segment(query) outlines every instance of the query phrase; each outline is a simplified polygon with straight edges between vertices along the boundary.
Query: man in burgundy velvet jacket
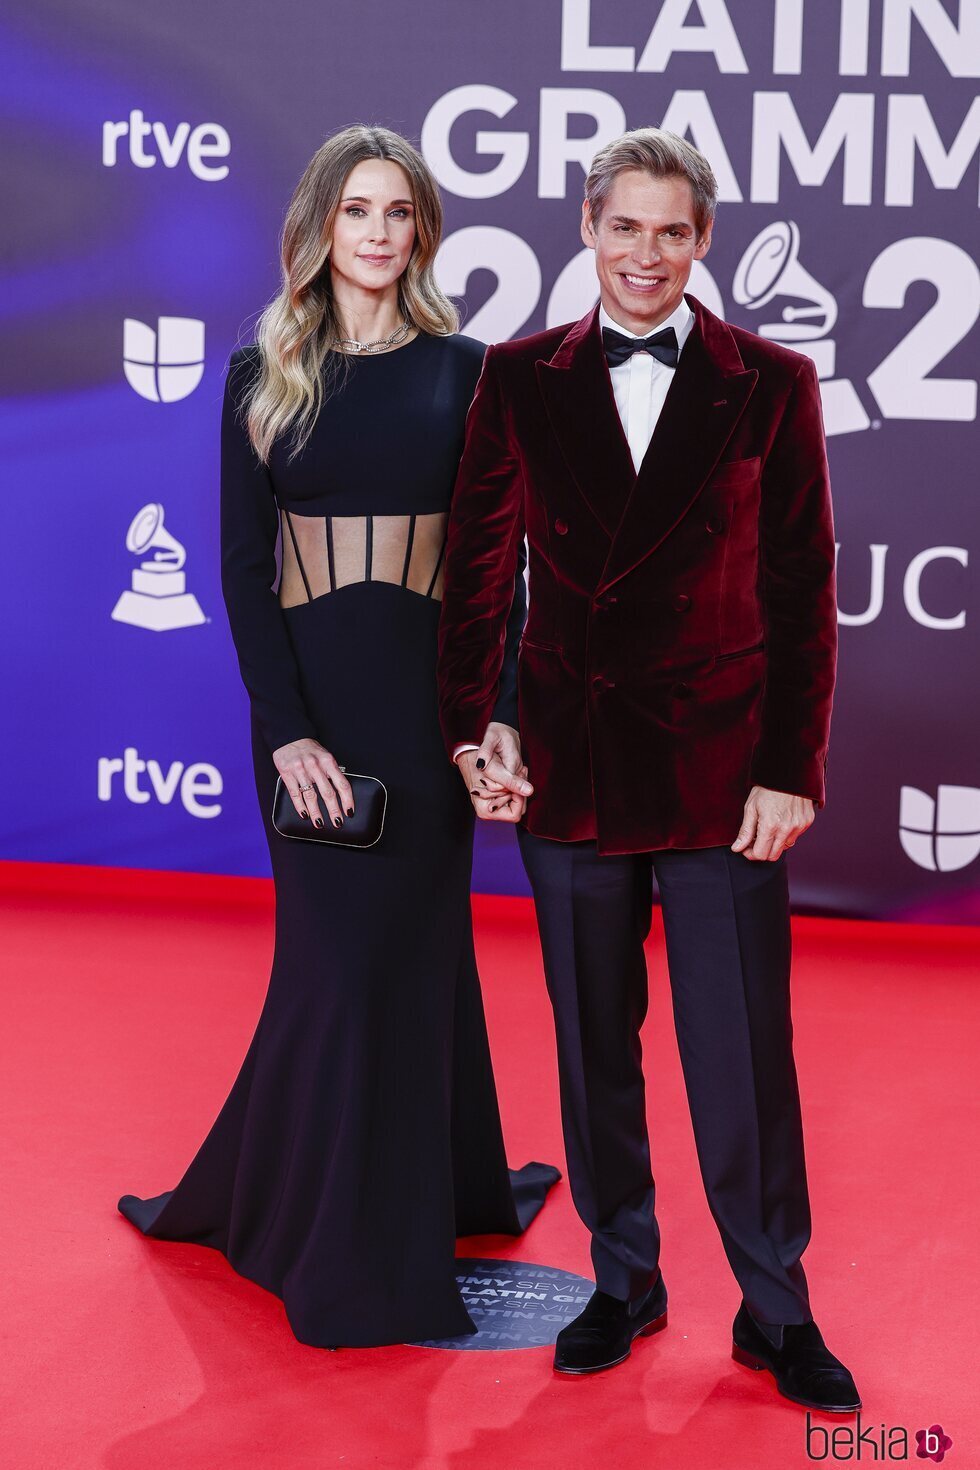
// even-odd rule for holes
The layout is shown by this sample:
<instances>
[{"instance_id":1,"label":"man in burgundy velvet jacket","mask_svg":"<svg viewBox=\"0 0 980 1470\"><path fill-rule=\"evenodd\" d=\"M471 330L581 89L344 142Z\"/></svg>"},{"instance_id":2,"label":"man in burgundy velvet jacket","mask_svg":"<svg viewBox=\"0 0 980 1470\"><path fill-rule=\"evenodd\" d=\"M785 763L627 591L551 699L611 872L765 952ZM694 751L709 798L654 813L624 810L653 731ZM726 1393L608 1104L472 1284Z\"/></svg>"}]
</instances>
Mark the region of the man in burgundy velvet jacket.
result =
<instances>
[{"instance_id":1,"label":"man in burgundy velvet jacket","mask_svg":"<svg viewBox=\"0 0 980 1470\"><path fill-rule=\"evenodd\" d=\"M789 1000L790 930L785 854L822 806L837 645L834 532L817 374L810 359L721 320L684 291L693 264L709 249L717 188L706 159L678 136L651 127L624 135L597 154L587 180L581 233L596 255L601 304L578 322L490 348L471 409L449 525L439 671L442 729L481 818L515 822L533 892L557 1034L563 1125L572 1195L591 1236L597 1289L582 1315L559 1334L554 1367L569 1374L596 1371L625 1360L633 1340L667 1324L638 1035L648 1002L643 942L651 921L652 868L660 888L678 1042L705 1189L743 1299L732 1332L737 1360L771 1370L782 1393L809 1406L849 1413L861 1404L851 1374L827 1349L812 1316L801 1258L811 1230ZM491 722L519 548L528 537L529 611L518 662L519 733Z\"/></svg>"}]
</instances>

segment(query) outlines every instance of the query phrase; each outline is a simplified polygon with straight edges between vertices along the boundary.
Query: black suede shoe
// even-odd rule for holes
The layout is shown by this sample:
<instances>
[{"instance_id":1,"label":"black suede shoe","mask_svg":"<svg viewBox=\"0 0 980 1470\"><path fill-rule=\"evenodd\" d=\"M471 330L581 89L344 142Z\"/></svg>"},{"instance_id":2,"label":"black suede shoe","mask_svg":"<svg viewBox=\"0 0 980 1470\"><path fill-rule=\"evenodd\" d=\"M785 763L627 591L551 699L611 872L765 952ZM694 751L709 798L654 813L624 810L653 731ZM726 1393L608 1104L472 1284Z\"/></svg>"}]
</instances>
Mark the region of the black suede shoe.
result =
<instances>
[{"instance_id":1,"label":"black suede shoe","mask_svg":"<svg viewBox=\"0 0 980 1470\"><path fill-rule=\"evenodd\" d=\"M638 1335L650 1336L667 1326L667 1295L661 1274L657 1280L642 1297L632 1304L596 1290L582 1313L558 1333L554 1361L555 1371L567 1374L593 1373L616 1366L630 1356L632 1342Z\"/></svg>"},{"instance_id":2,"label":"black suede shoe","mask_svg":"<svg viewBox=\"0 0 980 1470\"><path fill-rule=\"evenodd\" d=\"M782 1324L771 1329L779 1340L774 1343L752 1316L743 1302L734 1320L732 1356L735 1361L755 1370L767 1369L773 1374L779 1392L785 1397L804 1406L830 1413L854 1413L861 1407L861 1400L850 1372L827 1348L815 1322L800 1324Z\"/></svg>"}]
</instances>

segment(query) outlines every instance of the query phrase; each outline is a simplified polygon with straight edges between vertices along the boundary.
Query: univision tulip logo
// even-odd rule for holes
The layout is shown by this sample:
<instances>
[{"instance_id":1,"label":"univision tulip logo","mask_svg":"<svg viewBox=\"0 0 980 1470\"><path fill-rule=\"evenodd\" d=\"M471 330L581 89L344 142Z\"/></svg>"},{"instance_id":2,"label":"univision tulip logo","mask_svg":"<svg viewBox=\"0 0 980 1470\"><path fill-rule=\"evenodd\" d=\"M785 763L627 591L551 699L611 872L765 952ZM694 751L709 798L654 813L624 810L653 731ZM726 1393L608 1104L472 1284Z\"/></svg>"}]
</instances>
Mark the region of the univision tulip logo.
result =
<instances>
[{"instance_id":1,"label":"univision tulip logo","mask_svg":"<svg viewBox=\"0 0 980 1470\"><path fill-rule=\"evenodd\" d=\"M939 785L936 799L920 789L909 786L901 787L899 839L907 856L919 866L931 871L947 872L967 867L980 853L980 789L953 785Z\"/></svg>"},{"instance_id":2,"label":"univision tulip logo","mask_svg":"<svg viewBox=\"0 0 980 1470\"><path fill-rule=\"evenodd\" d=\"M175 402L190 395L201 381L204 365L204 322L197 319L165 316L159 318L155 330L139 320L126 318L124 323L123 362L126 379L136 392L152 402L165 403Z\"/></svg>"}]
</instances>

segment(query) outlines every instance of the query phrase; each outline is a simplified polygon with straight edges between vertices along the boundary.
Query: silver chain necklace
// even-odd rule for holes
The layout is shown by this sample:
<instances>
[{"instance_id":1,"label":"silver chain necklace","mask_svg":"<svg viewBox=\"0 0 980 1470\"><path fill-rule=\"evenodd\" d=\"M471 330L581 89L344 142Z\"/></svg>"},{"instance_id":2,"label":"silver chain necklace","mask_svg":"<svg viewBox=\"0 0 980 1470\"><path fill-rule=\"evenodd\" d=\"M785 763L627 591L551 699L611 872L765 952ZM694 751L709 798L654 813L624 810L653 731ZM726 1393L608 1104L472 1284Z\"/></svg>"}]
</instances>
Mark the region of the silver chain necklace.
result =
<instances>
[{"instance_id":1,"label":"silver chain necklace","mask_svg":"<svg viewBox=\"0 0 980 1470\"><path fill-rule=\"evenodd\" d=\"M399 327L387 337L373 342L363 342L356 339L348 339L336 338L332 340L331 346L347 352L357 352L374 353L381 352L403 341L411 329L411 324L407 321L403 321Z\"/></svg>"}]
</instances>

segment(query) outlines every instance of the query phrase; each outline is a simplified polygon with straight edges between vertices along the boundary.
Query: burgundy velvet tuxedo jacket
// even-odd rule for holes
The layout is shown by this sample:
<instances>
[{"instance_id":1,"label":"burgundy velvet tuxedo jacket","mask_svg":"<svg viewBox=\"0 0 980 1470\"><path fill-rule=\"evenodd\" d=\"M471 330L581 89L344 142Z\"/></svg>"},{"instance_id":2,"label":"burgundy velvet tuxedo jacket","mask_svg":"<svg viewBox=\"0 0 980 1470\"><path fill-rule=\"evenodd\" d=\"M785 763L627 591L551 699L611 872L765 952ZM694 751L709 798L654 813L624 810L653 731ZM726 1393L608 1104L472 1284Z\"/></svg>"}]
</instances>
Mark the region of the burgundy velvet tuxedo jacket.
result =
<instances>
[{"instance_id":1,"label":"burgundy velvet tuxedo jacket","mask_svg":"<svg viewBox=\"0 0 980 1470\"><path fill-rule=\"evenodd\" d=\"M837 646L834 530L817 374L810 359L723 321L688 295L695 319L638 476L616 409L595 307L581 322L489 348L472 406L449 521L438 674L442 730L450 754L458 742L481 741L495 702L519 544L528 537L530 602L518 669L519 727L534 790L524 820L530 832L557 840L596 839L600 854L732 844L752 784L807 796L822 807Z\"/></svg>"}]
</instances>

